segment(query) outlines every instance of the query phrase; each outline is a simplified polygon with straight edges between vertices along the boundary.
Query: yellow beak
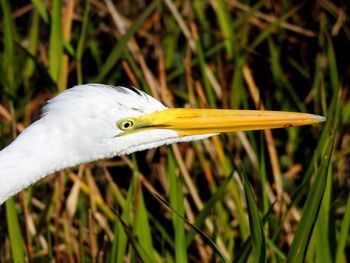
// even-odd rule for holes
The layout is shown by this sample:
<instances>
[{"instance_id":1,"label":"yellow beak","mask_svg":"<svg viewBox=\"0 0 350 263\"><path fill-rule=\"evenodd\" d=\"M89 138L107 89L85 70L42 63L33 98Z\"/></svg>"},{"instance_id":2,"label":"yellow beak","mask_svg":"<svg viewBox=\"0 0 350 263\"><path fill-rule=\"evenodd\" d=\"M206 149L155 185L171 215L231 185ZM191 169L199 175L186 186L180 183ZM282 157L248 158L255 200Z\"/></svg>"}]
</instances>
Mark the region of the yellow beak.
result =
<instances>
[{"instance_id":1,"label":"yellow beak","mask_svg":"<svg viewBox=\"0 0 350 263\"><path fill-rule=\"evenodd\" d=\"M130 120L130 122L124 129L125 132L131 131L135 132L140 130L149 129L170 129L178 132L179 136L183 136L205 134L226 132L280 128L313 124L326 121L325 117L311 114L303 113L251 110L229 110L207 109L198 109L177 108L173 109L168 109L158 112L134 118L129 118L118 122L120 128L120 123Z\"/></svg>"}]
</instances>

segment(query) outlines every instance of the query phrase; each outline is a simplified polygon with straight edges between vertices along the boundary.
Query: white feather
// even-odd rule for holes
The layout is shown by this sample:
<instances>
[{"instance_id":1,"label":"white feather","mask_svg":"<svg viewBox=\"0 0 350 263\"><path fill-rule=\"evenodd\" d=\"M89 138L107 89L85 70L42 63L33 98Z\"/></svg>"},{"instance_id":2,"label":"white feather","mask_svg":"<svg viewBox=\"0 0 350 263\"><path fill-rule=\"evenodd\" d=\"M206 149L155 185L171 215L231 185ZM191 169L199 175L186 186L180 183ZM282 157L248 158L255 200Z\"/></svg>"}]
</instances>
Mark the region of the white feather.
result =
<instances>
[{"instance_id":1,"label":"white feather","mask_svg":"<svg viewBox=\"0 0 350 263\"><path fill-rule=\"evenodd\" d=\"M205 138L212 135L202 135L179 137L175 131L169 130L147 130L123 136L115 137L122 131L117 128L116 124L120 119L139 116L165 110L165 106L158 101L143 92L122 87L115 87L98 84L79 85L63 92L48 102L44 109L43 116L20 134L15 141L0 152L0 204L26 187L47 175L57 171L83 163L152 148L175 142L195 140Z\"/></svg>"}]
</instances>

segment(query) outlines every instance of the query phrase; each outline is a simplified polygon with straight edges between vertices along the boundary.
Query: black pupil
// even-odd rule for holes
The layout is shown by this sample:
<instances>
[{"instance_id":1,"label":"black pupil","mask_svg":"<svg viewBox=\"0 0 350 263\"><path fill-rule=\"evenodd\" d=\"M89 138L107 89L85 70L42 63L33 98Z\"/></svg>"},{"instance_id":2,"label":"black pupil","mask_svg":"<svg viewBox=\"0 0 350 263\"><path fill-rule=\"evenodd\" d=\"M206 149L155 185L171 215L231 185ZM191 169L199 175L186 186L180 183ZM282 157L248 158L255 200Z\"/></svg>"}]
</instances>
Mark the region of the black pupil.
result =
<instances>
[{"instance_id":1,"label":"black pupil","mask_svg":"<svg viewBox=\"0 0 350 263\"><path fill-rule=\"evenodd\" d=\"M124 124L124 128L129 128L131 124L129 123L131 122L127 122Z\"/></svg>"}]
</instances>

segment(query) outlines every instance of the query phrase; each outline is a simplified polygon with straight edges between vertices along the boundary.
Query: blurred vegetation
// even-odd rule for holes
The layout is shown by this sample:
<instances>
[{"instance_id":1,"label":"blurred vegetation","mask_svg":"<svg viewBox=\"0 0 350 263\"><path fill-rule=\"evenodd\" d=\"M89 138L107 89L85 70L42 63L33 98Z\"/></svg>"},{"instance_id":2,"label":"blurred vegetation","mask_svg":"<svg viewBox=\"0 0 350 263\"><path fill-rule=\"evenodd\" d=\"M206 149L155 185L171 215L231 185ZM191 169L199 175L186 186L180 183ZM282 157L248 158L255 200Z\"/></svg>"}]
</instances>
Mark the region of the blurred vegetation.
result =
<instances>
[{"instance_id":1,"label":"blurred vegetation","mask_svg":"<svg viewBox=\"0 0 350 263\"><path fill-rule=\"evenodd\" d=\"M349 195L350 173L350 63L350 43L349 2L315 1L269 1L203 0L103 1L47 0L17 1L1 0L0 26L0 148L5 147L27 126L40 117L40 110L47 100L62 91L77 84L96 82L115 85L134 86L147 92L170 107L204 107L282 110L307 112L327 116L326 124L269 131L224 134L198 142L178 144L72 168L48 177L23 191L0 207L0 262L270 262L347 262L350 252L350 199Z\"/></svg>"}]
</instances>

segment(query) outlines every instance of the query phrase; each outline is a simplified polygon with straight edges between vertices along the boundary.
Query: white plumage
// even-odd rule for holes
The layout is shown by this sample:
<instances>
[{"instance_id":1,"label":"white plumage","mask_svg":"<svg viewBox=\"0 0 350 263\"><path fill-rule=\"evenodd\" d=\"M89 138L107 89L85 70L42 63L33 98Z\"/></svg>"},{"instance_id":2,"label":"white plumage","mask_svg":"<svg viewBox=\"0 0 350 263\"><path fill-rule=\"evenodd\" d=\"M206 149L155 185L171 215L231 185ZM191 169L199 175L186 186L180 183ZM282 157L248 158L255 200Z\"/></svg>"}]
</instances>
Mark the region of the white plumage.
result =
<instances>
[{"instance_id":1,"label":"white plumage","mask_svg":"<svg viewBox=\"0 0 350 263\"><path fill-rule=\"evenodd\" d=\"M47 175L65 168L92 161L156 147L175 142L203 139L217 133L241 130L252 130L285 127L310 124L325 121L324 117L310 114L266 111L253 111L202 109L169 109L155 99L141 91L122 87L114 87L98 84L79 85L63 92L53 99L45 106L43 116L20 134L15 141L0 152L0 204L26 187Z\"/></svg>"},{"instance_id":2,"label":"white plumage","mask_svg":"<svg viewBox=\"0 0 350 263\"><path fill-rule=\"evenodd\" d=\"M208 135L189 136L179 138L176 131L162 129L145 130L125 136L117 137L122 131L115 125L120 119L148 114L166 109L166 107L154 98L139 90L96 84L76 86L63 92L56 97L50 100L44 108L42 117L22 132L14 142L0 152L0 204L16 193L47 175L65 168L92 161L156 147L179 141L185 141L207 137Z\"/></svg>"}]
</instances>

